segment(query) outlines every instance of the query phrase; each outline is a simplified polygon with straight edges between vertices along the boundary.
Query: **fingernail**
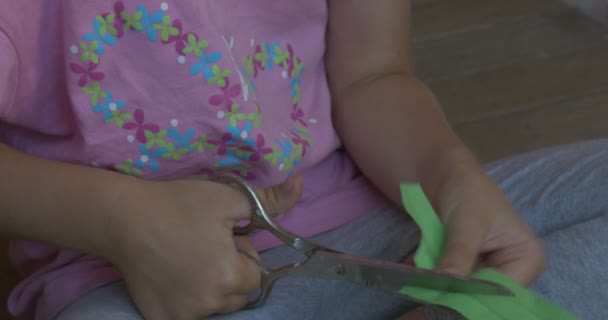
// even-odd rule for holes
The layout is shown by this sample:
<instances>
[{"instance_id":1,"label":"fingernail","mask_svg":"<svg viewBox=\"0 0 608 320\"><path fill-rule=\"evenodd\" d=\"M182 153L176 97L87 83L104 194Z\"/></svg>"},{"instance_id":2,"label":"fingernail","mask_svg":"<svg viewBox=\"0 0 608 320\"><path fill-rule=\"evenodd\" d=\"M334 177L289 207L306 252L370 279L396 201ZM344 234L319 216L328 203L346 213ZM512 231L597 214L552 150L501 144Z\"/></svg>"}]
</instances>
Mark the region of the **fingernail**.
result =
<instances>
[{"instance_id":1,"label":"fingernail","mask_svg":"<svg viewBox=\"0 0 608 320\"><path fill-rule=\"evenodd\" d=\"M441 269L441 272L452 275L458 276L462 276L462 273L457 270L456 268L448 267L449 268Z\"/></svg>"}]
</instances>

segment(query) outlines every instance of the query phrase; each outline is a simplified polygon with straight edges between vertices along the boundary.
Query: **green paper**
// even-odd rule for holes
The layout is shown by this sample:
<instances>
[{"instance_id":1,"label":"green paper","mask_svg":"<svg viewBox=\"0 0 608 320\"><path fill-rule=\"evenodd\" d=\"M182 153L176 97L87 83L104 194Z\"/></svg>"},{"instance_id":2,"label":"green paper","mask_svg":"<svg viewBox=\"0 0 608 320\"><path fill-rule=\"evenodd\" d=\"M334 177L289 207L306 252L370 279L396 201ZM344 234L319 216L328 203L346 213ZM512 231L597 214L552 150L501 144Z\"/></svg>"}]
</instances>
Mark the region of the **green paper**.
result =
<instances>
[{"instance_id":1,"label":"green paper","mask_svg":"<svg viewBox=\"0 0 608 320\"><path fill-rule=\"evenodd\" d=\"M563 309L552 304L533 292L518 284L505 275L494 269L484 268L473 273L472 277L494 282L507 287L513 291L515 296L472 295L419 288L407 287L402 288L400 293L422 302L447 307L456 311L469 320L553 320L558 319L562 320L579 319ZM446 237L445 229L426 197L421 187L414 184L401 184L402 200L405 208L419 227L422 235L420 244L414 258L417 267L429 269L435 269L440 260Z\"/></svg>"}]
</instances>

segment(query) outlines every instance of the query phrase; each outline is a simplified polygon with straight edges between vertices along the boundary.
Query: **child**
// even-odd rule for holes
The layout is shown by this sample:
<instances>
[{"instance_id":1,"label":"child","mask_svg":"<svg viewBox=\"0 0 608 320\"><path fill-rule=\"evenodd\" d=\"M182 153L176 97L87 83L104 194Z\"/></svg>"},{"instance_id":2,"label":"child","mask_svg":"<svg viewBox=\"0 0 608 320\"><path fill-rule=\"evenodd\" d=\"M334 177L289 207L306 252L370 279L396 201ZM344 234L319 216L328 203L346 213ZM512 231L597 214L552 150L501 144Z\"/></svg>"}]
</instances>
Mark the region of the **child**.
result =
<instances>
[{"instance_id":1,"label":"child","mask_svg":"<svg viewBox=\"0 0 608 320\"><path fill-rule=\"evenodd\" d=\"M280 283L265 308L241 311L250 293L259 287L260 271L241 251L261 255L271 267L299 259L292 251L263 231L247 239L232 237L233 222L248 218L251 211L244 196L232 188L207 181L216 174L234 174L254 183L271 212L282 215L276 220L294 232L353 254L402 261L416 248L416 228L399 209L399 183L419 180L447 226L449 237L441 268L457 274L468 274L480 258L522 283L530 283L543 270L543 251L539 242L476 160L450 129L429 89L414 77L410 62L409 31L410 0L218 1L95 1L67 0L58 2L1 0L0 23L0 153L0 234L16 239L9 250L16 267L25 278L10 296L9 310L18 319L57 320L88 319L195 319L206 316L216 319L389 319L404 315L408 320L423 316L408 300L346 284L309 279L286 279Z\"/></svg>"}]
</instances>

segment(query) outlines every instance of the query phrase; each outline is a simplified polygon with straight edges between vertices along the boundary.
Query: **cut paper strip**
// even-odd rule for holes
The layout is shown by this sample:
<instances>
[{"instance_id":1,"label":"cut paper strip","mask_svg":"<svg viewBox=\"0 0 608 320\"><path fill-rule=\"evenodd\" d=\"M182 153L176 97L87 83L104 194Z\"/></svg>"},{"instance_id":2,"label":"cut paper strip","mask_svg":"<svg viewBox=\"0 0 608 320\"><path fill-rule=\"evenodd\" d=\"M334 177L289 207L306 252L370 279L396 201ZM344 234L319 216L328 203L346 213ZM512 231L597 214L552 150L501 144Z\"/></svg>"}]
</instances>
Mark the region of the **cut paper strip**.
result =
<instances>
[{"instance_id":1,"label":"cut paper strip","mask_svg":"<svg viewBox=\"0 0 608 320\"><path fill-rule=\"evenodd\" d=\"M533 292L515 282L505 275L496 270L485 268L475 272L472 277L489 281L500 284L514 291L514 296L468 295L470 294L451 293L428 289L409 287L402 288L400 293L416 300L435 305L439 305L455 310L469 320L568 320L579 319L561 308L552 304ZM401 184L402 200L405 208L419 227L422 235L420 244L413 260L418 268L435 269L440 260L446 237L445 229L432 207L420 186L416 184Z\"/></svg>"}]
</instances>

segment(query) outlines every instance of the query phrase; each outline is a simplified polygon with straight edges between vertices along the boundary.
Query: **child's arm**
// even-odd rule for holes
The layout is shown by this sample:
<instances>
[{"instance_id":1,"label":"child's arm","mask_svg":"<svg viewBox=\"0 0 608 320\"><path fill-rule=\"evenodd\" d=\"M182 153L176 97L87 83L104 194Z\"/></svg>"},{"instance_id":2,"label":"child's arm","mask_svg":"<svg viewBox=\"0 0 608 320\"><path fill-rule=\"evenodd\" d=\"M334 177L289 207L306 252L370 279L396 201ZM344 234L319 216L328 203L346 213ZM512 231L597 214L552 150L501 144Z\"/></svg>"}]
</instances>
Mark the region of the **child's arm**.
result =
<instances>
[{"instance_id":1,"label":"child's arm","mask_svg":"<svg viewBox=\"0 0 608 320\"><path fill-rule=\"evenodd\" d=\"M19 153L0 143L0 236L26 240L34 240L101 256L117 266L124 277L134 301L146 319L196 319L216 313L224 313L241 309L248 301L247 294L259 288L260 274L258 266L238 251L242 250L255 257L257 253L246 238L234 238L232 228L235 222L250 218L251 210L249 203L241 192L231 187L206 181L149 182L102 170L41 160ZM260 191L259 195L270 213L285 212L298 201L302 188L301 178L293 177L286 184Z\"/></svg>"},{"instance_id":2,"label":"child's arm","mask_svg":"<svg viewBox=\"0 0 608 320\"><path fill-rule=\"evenodd\" d=\"M390 196L393 201L400 204L399 183L404 180L421 182L427 192L435 193L436 180L455 162L451 159L457 158L468 165L475 165L475 160L450 129L434 96L424 84L415 78L410 55L409 27L410 1L398 0L391 1L383 0L373 2L351 0L345 1L335 0L330 2L330 13L328 41L327 64L333 100L334 121L349 152L361 168L383 192Z\"/></svg>"},{"instance_id":3,"label":"child's arm","mask_svg":"<svg viewBox=\"0 0 608 320\"><path fill-rule=\"evenodd\" d=\"M109 255L108 250L119 246L117 235L123 232L116 229L127 227L126 223L128 212L117 212L123 201L125 194L136 185L135 180L129 177L99 170L42 160L18 152L0 143L0 235L10 238L39 241L62 247L103 255Z\"/></svg>"},{"instance_id":4,"label":"child's arm","mask_svg":"<svg viewBox=\"0 0 608 320\"><path fill-rule=\"evenodd\" d=\"M485 253L486 263L501 270L522 283L528 283L540 273L543 263L541 245L534 235L530 232L499 189L484 172L472 154L451 130L430 90L414 76L410 54L410 0L329 0L329 18L327 66L333 100L334 122L347 150L364 173L386 194L396 203L400 202L399 186L402 181L420 182L447 228L448 236L441 268L464 274L471 272L475 266L481 253Z\"/></svg>"}]
</instances>

